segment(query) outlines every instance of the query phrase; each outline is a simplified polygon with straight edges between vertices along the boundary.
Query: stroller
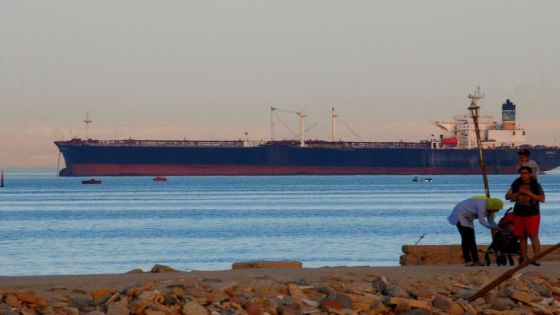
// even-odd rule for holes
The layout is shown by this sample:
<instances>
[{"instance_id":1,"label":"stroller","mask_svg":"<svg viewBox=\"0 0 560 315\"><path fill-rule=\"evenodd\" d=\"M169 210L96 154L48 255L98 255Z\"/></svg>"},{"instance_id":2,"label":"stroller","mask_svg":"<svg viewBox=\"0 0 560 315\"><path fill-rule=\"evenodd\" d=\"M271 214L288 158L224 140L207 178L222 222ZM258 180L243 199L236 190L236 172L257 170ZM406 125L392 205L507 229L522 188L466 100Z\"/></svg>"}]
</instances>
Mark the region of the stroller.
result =
<instances>
[{"instance_id":1,"label":"stroller","mask_svg":"<svg viewBox=\"0 0 560 315\"><path fill-rule=\"evenodd\" d=\"M490 255L495 253L496 259L496 264L505 266L508 262L512 267L514 264L513 255L520 255L520 245L519 240L513 233L513 218L512 207L505 212L503 217L499 220L498 225L502 230L494 232L492 236L493 240L484 255L486 265L489 266L491 263Z\"/></svg>"}]
</instances>

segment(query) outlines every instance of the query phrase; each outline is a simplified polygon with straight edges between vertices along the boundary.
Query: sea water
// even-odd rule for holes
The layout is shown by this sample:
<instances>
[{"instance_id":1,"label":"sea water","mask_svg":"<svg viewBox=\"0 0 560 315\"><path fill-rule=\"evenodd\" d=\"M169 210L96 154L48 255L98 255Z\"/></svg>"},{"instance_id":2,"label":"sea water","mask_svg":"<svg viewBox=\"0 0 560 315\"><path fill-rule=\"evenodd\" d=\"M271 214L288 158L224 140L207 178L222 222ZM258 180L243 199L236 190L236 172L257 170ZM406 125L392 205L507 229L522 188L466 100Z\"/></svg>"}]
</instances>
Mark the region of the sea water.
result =
<instances>
[{"instance_id":1,"label":"sea water","mask_svg":"<svg viewBox=\"0 0 560 315\"><path fill-rule=\"evenodd\" d=\"M455 204L468 197L484 193L481 176L430 176L433 181L412 182L413 176L250 176L168 177L166 182L154 182L151 177L100 177L101 185L83 185L78 177L56 177L52 170L6 172L6 188L0 188L0 275L120 273L136 268L148 269L157 262L184 270L230 269L233 262L259 260L298 260L308 267L347 265L398 265L402 244L452 244L460 241L457 229L445 220ZM540 178L548 200L542 205L541 240L546 245L560 241L560 174L551 173ZM516 176L512 175L489 176L493 196L502 197ZM476 238L480 244L490 242L489 230L476 223Z\"/></svg>"}]
</instances>

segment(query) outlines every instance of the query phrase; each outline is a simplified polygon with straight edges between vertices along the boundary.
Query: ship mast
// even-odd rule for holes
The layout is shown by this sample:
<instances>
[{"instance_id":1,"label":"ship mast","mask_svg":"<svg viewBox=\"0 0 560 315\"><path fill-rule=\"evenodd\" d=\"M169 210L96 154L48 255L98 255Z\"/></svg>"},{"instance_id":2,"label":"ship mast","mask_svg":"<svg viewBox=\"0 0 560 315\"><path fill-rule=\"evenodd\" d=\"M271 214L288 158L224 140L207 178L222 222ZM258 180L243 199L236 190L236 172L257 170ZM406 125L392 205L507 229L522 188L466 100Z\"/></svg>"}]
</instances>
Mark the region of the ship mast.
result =
<instances>
[{"instance_id":1,"label":"ship mast","mask_svg":"<svg viewBox=\"0 0 560 315\"><path fill-rule=\"evenodd\" d=\"M332 107L332 114L331 129L332 133L331 137L331 141L334 142L336 141L336 119L338 116L336 112L334 107Z\"/></svg>"},{"instance_id":2,"label":"ship mast","mask_svg":"<svg viewBox=\"0 0 560 315\"><path fill-rule=\"evenodd\" d=\"M270 140L271 142L274 141L274 128L275 130L274 121L274 115L275 107L270 106Z\"/></svg>"},{"instance_id":3,"label":"ship mast","mask_svg":"<svg viewBox=\"0 0 560 315\"><path fill-rule=\"evenodd\" d=\"M307 114L303 112L297 112L300 118L300 147L305 147L305 117L307 117Z\"/></svg>"},{"instance_id":4,"label":"ship mast","mask_svg":"<svg viewBox=\"0 0 560 315\"><path fill-rule=\"evenodd\" d=\"M86 124L86 128L85 137L86 141L90 139L89 130L90 125L93 121L89 118L89 112L86 112L86 116L84 121L82 121Z\"/></svg>"},{"instance_id":5,"label":"ship mast","mask_svg":"<svg viewBox=\"0 0 560 315\"><path fill-rule=\"evenodd\" d=\"M476 90L473 94L469 94L468 97L471 101L470 107L474 108L475 107L479 109L478 101L484 98L485 96L481 94L479 85ZM480 132L478 124L478 118L480 117L476 116L478 117L473 117L472 116L475 127L477 146L481 146ZM471 135L470 131L470 127L469 125L469 130L467 131L468 137L468 148L470 149L472 148L470 135Z\"/></svg>"}]
</instances>

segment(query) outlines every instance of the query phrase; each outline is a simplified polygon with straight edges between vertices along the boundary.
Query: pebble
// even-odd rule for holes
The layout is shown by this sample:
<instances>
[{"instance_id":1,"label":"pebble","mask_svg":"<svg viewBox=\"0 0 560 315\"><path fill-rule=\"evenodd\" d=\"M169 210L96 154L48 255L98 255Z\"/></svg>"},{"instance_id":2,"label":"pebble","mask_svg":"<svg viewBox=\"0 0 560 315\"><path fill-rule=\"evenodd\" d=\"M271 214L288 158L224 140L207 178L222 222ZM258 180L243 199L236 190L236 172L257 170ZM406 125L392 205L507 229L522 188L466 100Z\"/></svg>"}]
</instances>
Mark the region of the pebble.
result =
<instances>
[{"instance_id":1,"label":"pebble","mask_svg":"<svg viewBox=\"0 0 560 315\"><path fill-rule=\"evenodd\" d=\"M300 300L307 299L307 297L297 284L289 284L287 288L290 295L296 299Z\"/></svg>"},{"instance_id":2,"label":"pebble","mask_svg":"<svg viewBox=\"0 0 560 315\"><path fill-rule=\"evenodd\" d=\"M382 275L377 275L372 281L371 285L376 291L381 293L385 291L388 285L388 281L386 277Z\"/></svg>"},{"instance_id":3,"label":"pebble","mask_svg":"<svg viewBox=\"0 0 560 315\"><path fill-rule=\"evenodd\" d=\"M388 296L395 297L401 297L405 298L409 297L409 295L407 291L401 287L394 285L390 284L392 285L388 285L386 289L383 292L383 294Z\"/></svg>"},{"instance_id":4,"label":"pebble","mask_svg":"<svg viewBox=\"0 0 560 315\"><path fill-rule=\"evenodd\" d=\"M199 304L199 303L192 301L185 304L182 309L182 314L185 315L208 315L208 310Z\"/></svg>"},{"instance_id":5,"label":"pebble","mask_svg":"<svg viewBox=\"0 0 560 315\"><path fill-rule=\"evenodd\" d=\"M169 266L157 264L151 268L151 273L164 273L177 272L177 270Z\"/></svg>"},{"instance_id":6,"label":"pebble","mask_svg":"<svg viewBox=\"0 0 560 315\"><path fill-rule=\"evenodd\" d=\"M444 311L449 310L451 309L451 305L452 301L451 300L440 295L436 295L434 299L432 301L432 305L437 308Z\"/></svg>"},{"instance_id":7,"label":"pebble","mask_svg":"<svg viewBox=\"0 0 560 315\"><path fill-rule=\"evenodd\" d=\"M128 315L131 313L130 312L127 306L128 305L118 304L110 304L107 309L107 315Z\"/></svg>"},{"instance_id":8,"label":"pebble","mask_svg":"<svg viewBox=\"0 0 560 315\"><path fill-rule=\"evenodd\" d=\"M91 296L93 300L93 303L97 305L101 304L108 300L111 296L111 290L107 288L101 288L91 292Z\"/></svg>"}]
</instances>

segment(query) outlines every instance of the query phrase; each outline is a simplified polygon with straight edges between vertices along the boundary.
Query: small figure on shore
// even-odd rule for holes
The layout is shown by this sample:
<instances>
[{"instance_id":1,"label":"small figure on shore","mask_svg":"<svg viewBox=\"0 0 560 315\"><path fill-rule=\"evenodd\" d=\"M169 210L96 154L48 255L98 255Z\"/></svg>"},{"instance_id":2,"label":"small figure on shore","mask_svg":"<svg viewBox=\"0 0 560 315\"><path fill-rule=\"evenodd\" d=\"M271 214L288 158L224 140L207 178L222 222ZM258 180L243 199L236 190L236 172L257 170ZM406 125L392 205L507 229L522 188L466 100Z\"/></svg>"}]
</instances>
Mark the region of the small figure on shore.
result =
<instances>
[{"instance_id":1,"label":"small figure on shore","mask_svg":"<svg viewBox=\"0 0 560 315\"><path fill-rule=\"evenodd\" d=\"M522 166L519 171L520 177L514 181L505 196L507 200L515 201L514 212L514 233L520 240L521 262L528 259L527 246L528 248L528 239L530 239L534 255L540 254L540 241L538 236L540 223L540 202L545 202L545 195L541 186L533 175L533 168L529 166ZM539 266L537 261L532 264Z\"/></svg>"},{"instance_id":2,"label":"small figure on shore","mask_svg":"<svg viewBox=\"0 0 560 315\"><path fill-rule=\"evenodd\" d=\"M538 182L539 178L539 174L542 174L538 165L534 160L530 160L530 152L528 149L524 148L518 151L518 155L519 157L518 162L516 168L517 172L519 173L521 167L523 166L527 166L531 168L533 176Z\"/></svg>"},{"instance_id":3,"label":"small figure on shore","mask_svg":"<svg viewBox=\"0 0 560 315\"><path fill-rule=\"evenodd\" d=\"M490 229L497 229L497 225L494 221L494 217L496 212L503 208L503 202L499 199L495 198L473 197L465 200L456 205L448 219L452 225L456 225L461 236L461 244L465 266L478 266L483 265L479 262L478 249L476 243L474 225L474 219L478 218L480 224Z\"/></svg>"}]
</instances>

